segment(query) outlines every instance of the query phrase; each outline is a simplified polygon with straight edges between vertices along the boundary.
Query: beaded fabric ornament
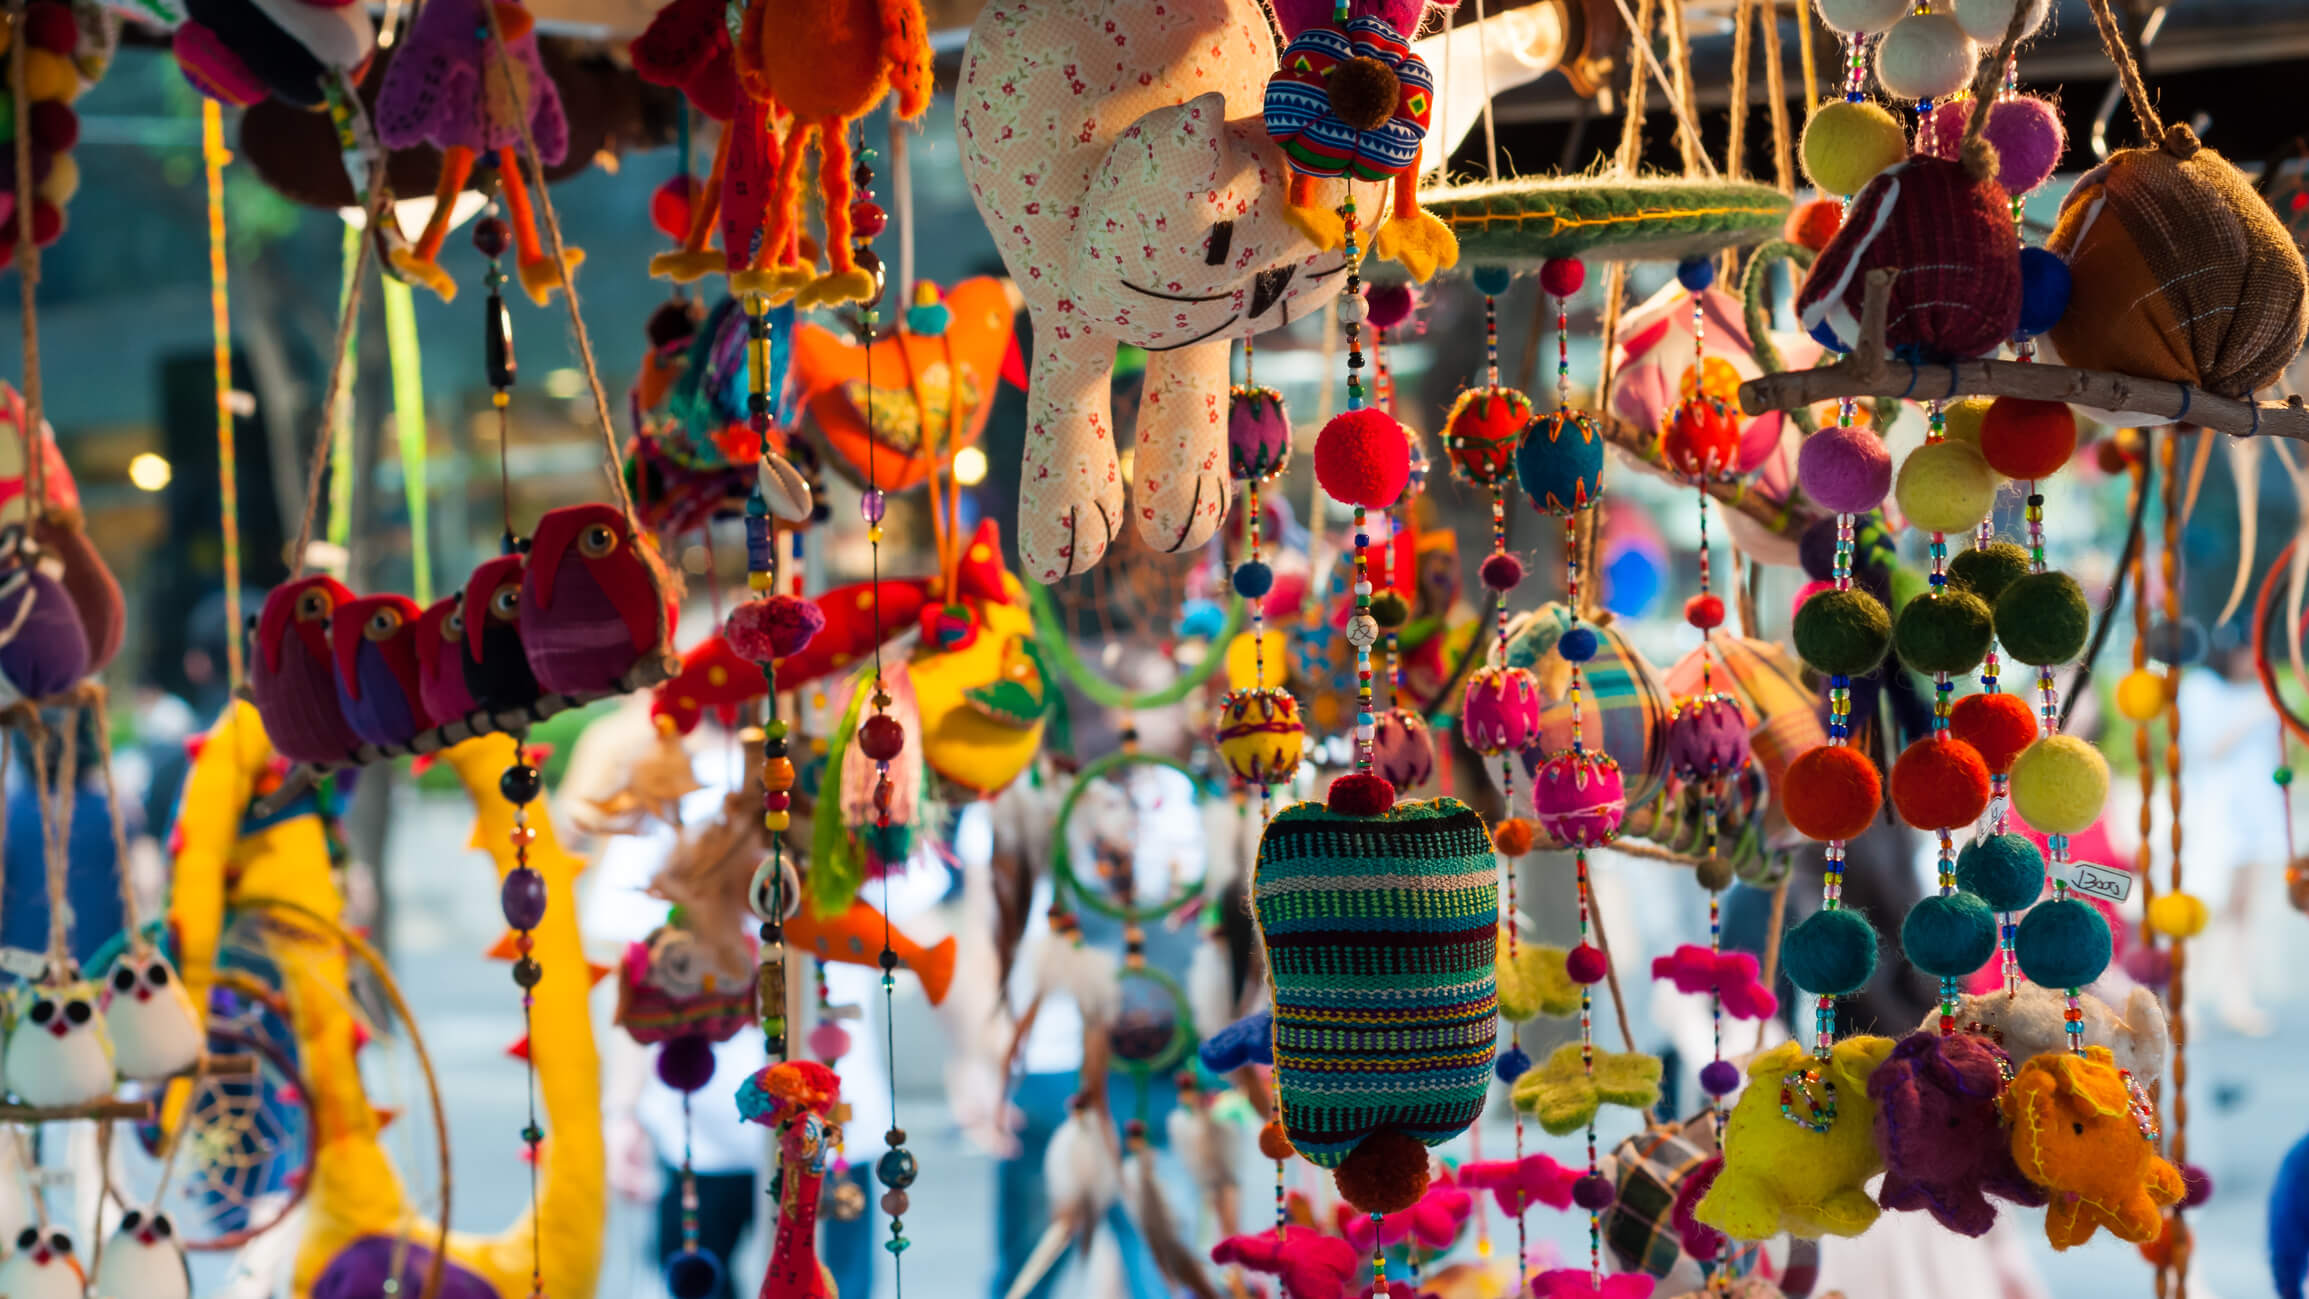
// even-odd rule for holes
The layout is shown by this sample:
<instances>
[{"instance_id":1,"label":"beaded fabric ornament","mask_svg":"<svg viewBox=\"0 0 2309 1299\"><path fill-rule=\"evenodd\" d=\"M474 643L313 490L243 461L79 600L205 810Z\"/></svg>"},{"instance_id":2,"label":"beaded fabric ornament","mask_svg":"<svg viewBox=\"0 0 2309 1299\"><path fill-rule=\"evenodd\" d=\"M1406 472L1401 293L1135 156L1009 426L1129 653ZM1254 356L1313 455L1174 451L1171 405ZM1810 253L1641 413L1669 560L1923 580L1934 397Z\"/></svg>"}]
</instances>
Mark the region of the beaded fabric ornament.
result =
<instances>
[{"instance_id":1,"label":"beaded fabric ornament","mask_svg":"<svg viewBox=\"0 0 2309 1299\"><path fill-rule=\"evenodd\" d=\"M1963 162L1920 156L1886 169L1859 192L1840 231L1816 260L1796 303L1800 321L1815 338L1844 350L1856 343L1862 298L1869 272L1883 267L1897 270L1887 315L1886 344L1897 355L1918 360L1942 361L1986 355L2012 336L2019 319L2021 292L2019 245L2007 197L1992 179L1976 177Z\"/></svg>"}]
</instances>

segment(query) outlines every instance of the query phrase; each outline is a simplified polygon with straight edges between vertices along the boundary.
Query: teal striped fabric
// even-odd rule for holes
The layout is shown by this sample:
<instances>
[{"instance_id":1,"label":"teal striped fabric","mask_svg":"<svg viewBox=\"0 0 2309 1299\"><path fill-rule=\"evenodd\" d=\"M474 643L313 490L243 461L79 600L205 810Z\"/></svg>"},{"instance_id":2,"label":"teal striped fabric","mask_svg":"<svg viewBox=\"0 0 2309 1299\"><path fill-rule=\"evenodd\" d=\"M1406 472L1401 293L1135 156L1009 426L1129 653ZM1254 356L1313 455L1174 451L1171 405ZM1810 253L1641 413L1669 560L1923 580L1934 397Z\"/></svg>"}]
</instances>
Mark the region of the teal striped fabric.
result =
<instances>
[{"instance_id":1,"label":"teal striped fabric","mask_svg":"<svg viewBox=\"0 0 2309 1299\"><path fill-rule=\"evenodd\" d=\"M1497 1019L1494 967L1498 901L1495 857L1482 818L1456 799L1400 803L1381 817L1350 817L1308 801L1277 814L1262 838L1251 892L1265 948L1275 1011L1275 1079L1286 1128L1298 1152L1320 1167L1337 1168L1364 1138L1393 1127L1432 1147L1460 1133L1480 1114L1491 1076Z\"/></svg>"}]
</instances>

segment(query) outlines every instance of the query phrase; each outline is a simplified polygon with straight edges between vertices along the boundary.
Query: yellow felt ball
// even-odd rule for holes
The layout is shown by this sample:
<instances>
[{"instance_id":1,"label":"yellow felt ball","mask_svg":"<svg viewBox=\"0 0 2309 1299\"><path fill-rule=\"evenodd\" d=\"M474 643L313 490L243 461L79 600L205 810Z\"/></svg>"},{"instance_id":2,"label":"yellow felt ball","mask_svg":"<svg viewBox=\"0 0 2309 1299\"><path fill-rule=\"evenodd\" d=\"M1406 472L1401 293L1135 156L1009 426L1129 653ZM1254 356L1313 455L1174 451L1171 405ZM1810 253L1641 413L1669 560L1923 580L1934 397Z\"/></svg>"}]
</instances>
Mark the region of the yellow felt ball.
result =
<instances>
[{"instance_id":1,"label":"yellow felt ball","mask_svg":"<svg viewBox=\"0 0 2309 1299\"><path fill-rule=\"evenodd\" d=\"M1902 127L1889 111L1874 103L1837 101L1821 107L1804 129L1800 150L1806 176L1823 192L1843 196L1853 195L1884 169L1907 158L1908 142Z\"/></svg>"},{"instance_id":2,"label":"yellow felt ball","mask_svg":"<svg viewBox=\"0 0 2309 1299\"><path fill-rule=\"evenodd\" d=\"M2074 835L2089 829L2099 817L2108 795L2110 772L2105 758L2087 740L2064 734L2040 738L2015 760L2010 776L2011 805L2030 826L2044 833Z\"/></svg>"},{"instance_id":3,"label":"yellow felt ball","mask_svg":"<svg viewBox=\"0 0 2309 1299\"><path fill-rule=\"evenodd\" d=\"M1229 684L1232 690L1279 689L1284 681L1287 662L1287 640L1283 632L1270 630L1263 633L1263 645L1249 632L1240 633L1228 646L1225 663Z\"/></svg>"},{"instance_id":4,"label":"yellow felt ball","mask_svg":"<svg viewBox=\"0 0 2309 1299\"><path fill-rule=\"evenodd\" d=\"M78 189L80 177L76 162L70 154L58 154L53 158L48 176L37 187L38 196L60 207L68 202Z\"/></svg>"},{"instance_id":5,"label":"yellow felt ball","mask_svg":"<svg viewBox=\"0 0 2309 1299\"><path fill-rule=\"evenodd\" d=\"M1945 436L1948 440L1962 442L1977 449L1980 445L1982 424L1992 399L1975 397L1963 399L1944 408L1943 415Z\"/></svg>"},{"instance_id":6,"label":"yellow felt ball","mask_svg":"<svg viewBox=\"0 0 2309 1299\"><path fill-rule=\"evenodd\" d=\"M1911 525L1927 532L1958 533L1968 531L1989 515L2001 480L1974 446L1952 440L1924 445L1911 452L1901 466L1895 485L1895 499Z\"/></svg>"},{"instance_id":7,"label":"yellow felt ball","mask_svg":"<svg viewBox=\"0 0 2309 1299\"><path fill-rule=\"evenodd\" d=\"M78 69L70 58L34 48L27 55L27 97L30 102L73 101L84 87Z\"/></svg>"},{"instance_id":8,"label":"yellow felt ball","mask_svg":"<svg viewBox=\"0 0 2309 1299\"><path fill-rule=\"evenodd\" d=\"M2147 905L2145 916L2148 926L2160 935L2175 939L2191 938L2202 932L2209 921L2209 910L2206 904L2192 893L2180 892L2160 895Z\"/></svg>"},{"instance_id":9,"label":"yellow felt ball","mask_svg":"<svg viewBox=\"0 0 2309 1299\"><path fill-rule=\"evenodd\" d=\"M2137 723L2149 721L2162 713L2167 703L2166 682L2160 675L2146 669L2137 669L2125 675L2116 686L2115 700L2118 711L2127 720Z\"/></svg>"}]
</instances>

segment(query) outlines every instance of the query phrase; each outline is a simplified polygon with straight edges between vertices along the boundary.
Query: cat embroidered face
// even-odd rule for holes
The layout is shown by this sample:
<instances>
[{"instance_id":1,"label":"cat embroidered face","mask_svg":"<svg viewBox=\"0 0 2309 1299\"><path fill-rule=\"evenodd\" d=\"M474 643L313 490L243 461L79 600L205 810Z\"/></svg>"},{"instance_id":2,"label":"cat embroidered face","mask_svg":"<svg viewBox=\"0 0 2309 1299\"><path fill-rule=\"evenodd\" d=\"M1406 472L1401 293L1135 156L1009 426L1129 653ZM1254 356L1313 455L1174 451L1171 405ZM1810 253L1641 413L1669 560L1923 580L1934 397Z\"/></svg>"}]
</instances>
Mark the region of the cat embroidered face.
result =
<instances>
[{"instance_id":1,"label":"cat embroidered face","mask_svg":"<svg viewBox=\"0 0 2309 1299\"><path fill-rule=\"evenodd\" d=\"M205 1042L201 1019L186 989L165 958L156 951L128 951L114 965L106 981L103 1003L103 1023L114 1048L116 1067L121 1076L140 1081L156 1081L181 1073L197 1064Z\"/></svg>"},{"instance_id":2,"label":"cat embroidered face","mask_svg":"<svg viewBox=\"0 0 2309 1299\"><path fill-rule=\"evenodd\" d=\"M44 1107L83 1104L110 1095L115 1079L106 1035L97 1014L97 992L88 982L50 983L35 985L27 994L8 1038L4 1064L0 1068L7 1087L28 1104Z\"/></svg>"},{"instance_id":3,"label":"cat embroidered face","mask_svg":"<svg viewBox=\"0 0 2309 1299\"><path fill-rule=\"evenodd\" d=\"M133 1209L124 1214L115 1232L106 1240L90 1292L91 1299L189 1299L191 1288L187 1259L169 1216L159 1211Z\"/></svg>"}]
</instances>

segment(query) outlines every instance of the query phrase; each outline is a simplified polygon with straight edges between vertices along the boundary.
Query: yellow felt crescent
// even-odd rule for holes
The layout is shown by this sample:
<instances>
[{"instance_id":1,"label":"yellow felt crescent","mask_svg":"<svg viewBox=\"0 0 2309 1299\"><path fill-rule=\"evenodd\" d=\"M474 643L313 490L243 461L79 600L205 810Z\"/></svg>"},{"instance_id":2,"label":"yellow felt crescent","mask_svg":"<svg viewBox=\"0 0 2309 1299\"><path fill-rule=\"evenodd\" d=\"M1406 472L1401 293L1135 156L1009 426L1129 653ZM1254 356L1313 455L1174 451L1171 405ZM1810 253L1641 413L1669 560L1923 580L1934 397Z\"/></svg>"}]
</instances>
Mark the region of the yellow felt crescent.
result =
<instances>
[{"instance_id":1,"label":"yellow felt crescent","mask_svg":"<svg viewBox=\"0 0 2309 1299\"><path fill-rule=\"evenodd\" d=\"M873 485L894 493L920 485L958 449L976 443L984 429L1012 334L1013 309L1002 282L988 276L959 281L943 299L949 320L941 334L919 334L907 326L871 346L872 387L868 389L868 349L815 324L804 323L795 330L792 366L806 415L854 478L865 482L871 459ZM959 394L959 419L953 408Z\"/></svg>"}]
</instances>

